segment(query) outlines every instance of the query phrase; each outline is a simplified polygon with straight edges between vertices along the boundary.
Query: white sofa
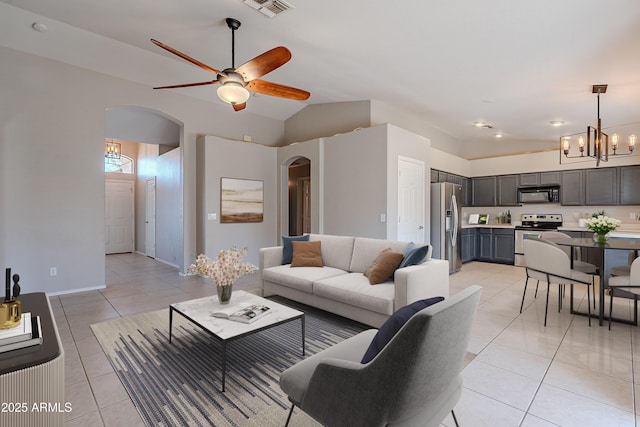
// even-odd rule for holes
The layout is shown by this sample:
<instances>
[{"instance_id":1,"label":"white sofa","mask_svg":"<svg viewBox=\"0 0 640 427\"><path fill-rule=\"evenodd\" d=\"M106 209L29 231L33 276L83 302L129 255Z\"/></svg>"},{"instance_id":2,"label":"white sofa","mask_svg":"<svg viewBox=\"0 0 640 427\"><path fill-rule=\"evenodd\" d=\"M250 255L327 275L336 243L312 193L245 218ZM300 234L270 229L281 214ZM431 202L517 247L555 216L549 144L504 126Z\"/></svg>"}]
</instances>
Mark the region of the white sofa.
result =
<instances>
[{"instance_id":1,"label":"white sofa","mask_svg":"<svg viewBox=\"0 0 640 427\"><path fill-rule=\"evenodd\" d=\"M449 297L448 261L430 258L431 247L424 262L418 265L407 266L396 270L393 279L377 285L371 285L363 273L368 266L372 264L380 252L390 247L394 252L403 252L409 242L404 242L358 237L309 234L309 241L321 240L322 267L292 267L288 264L282 265L282 246L261 248L259 253L260 267L262 274L264 296L278 295L376 327L380 326L398 309L417 300L438 296Z\"/></svg>"}]
</instances>

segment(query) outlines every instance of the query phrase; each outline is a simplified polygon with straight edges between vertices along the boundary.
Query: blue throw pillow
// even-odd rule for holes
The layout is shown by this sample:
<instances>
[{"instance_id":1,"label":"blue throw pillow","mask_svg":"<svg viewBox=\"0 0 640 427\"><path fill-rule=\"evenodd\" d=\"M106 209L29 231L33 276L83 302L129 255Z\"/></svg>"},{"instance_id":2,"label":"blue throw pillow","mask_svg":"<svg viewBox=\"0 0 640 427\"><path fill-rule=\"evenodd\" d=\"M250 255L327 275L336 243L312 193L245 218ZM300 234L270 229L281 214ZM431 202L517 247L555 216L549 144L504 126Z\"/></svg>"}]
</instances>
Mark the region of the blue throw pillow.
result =
<instances>
[{"instance_id":1,"label":"blue throw pillow","mask_svg":"<svg viewBox=\"0 0 640 427\"><path fill-rule=\"evenodd\" d=\"M282 258L282 263L283 265L292 263L293 253L293 248L292 241L309 241L309 235L305 235L301 236L282 236L283 247Z\"/></svg>"},{"instance_id":2,"label":"blue throw pillow","mask_svg":"<svg viewBox=\"0 0 640 427\"><path fill-rule=\"evenodd\" d=\"M414 314L429 306L444 300L444 297L435 297L427 299L420 300L401 308L390 317L379 329L361 360L362 365L368 363L375 358L378 353L382 350L393 337Z\"/></svg>"},{"instance_id":3,"label":"blue throw pillow","mask_svg":"<svg viewBox=\"0 0 640 427\"><path fill-rule=\"evenodd\" d=\"M401 268L412 265L416 265L422 263L426 257L429 249L429 245L417 246L411 241L406 247L404 251L404 256L402 261L398 268Z\"/></svg>"}]
</instances>

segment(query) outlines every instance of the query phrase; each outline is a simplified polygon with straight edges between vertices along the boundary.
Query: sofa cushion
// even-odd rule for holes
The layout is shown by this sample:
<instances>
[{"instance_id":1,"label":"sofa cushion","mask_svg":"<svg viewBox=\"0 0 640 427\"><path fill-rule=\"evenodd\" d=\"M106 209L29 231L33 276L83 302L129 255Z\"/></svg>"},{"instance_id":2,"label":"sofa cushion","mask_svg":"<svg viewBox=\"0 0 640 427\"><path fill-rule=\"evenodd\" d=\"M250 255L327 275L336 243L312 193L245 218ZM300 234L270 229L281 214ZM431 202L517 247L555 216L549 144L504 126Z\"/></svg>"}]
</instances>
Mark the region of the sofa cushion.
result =
<instances>
[{"instance_id":1,"label":"sofa cushion","mask_svg":"<svg viewBox=\"0 0 640 427\"><path fill-rule=\"evenodd\" d=\"M323 262L321 252L321 241L311 242L292 241L293 251L293 258L290 267L323 267Z\"/></svg>"},{"instance_id":2,"label":"sofa cushion","mask_svg":"<svg viewBox=\"0 0 640 427\"><path fill-rule=\"evenodd\" d=\"M350 265L348 268L349 271L354 272L364 273L367 267L371 265L379 254L385 249L389 248L393 251L402 253L406 247L407 242L394 241L379 239L356 237L354 242L353 253Z\"/></svg>"},{"instance_id":3,"label":"sofa cushion","mask_svg":"<svg viewBox=\"0 0 640 427\"><path fill-rule=\"evenodd\" d=\"M376 285L390 279L395 271L398 267L403 259L403 254L398 252L394 252L389 248L382 251L370 266L365 271L363 274L368 277L370 285Z\"/></svg>"},{"instance_id":4,"label":"sofa cushion","mask_svg":"<svg viewBox=\"0 0 640 427\"><path fill-rule=\"evenodd\" d=\"M444 297L434 297L428 299L420 300L401 308L390 317L379 329L365 353L361 362L364 364L370 362L387 344L402 327L414 314L431 305L444 300Z\"/></svg>"},{"instance_id":5,"label":"sofa cushion","mask_svg":"<svg viewBox=\"0 0 640 427\"><path fill-rule=\"evenodd\" d=\"M292 241L309 241L309 235L305 235L303 236L282 236L283 247L282 254L282 260L281 264L289 264L292 262L293 254L293 248Z\"/></svg>"},{"instance_id":6,"label":"sofa cushion","mask_svg":"<svg viewBox=\"0 0 640 427\"><path fill-rule=\"evenodd\" d=\"M328 278L347 274L346 271L325 266L321 268L317 267L302 267L292 268L288 265L280 265L263 269L262 274L263 280L271 282L310 293L313 293L313 282Z\"/></svg>"},{"instance_id":7,"label":"sofa cushion","mask_svg":"<svg viewBox=\"0 0 640 427\"><path fill-rule=\"evenodd\" d=\"M326 235L310 234L310 241L322 241L321 250L324 265L327 266L337 268L342 270L349 271L353 249L354 237L348 236L340 236Z\"/></svg>"},{"instance_id":8,"label":"sofa cushion","mask_svg":"<svg viewBox=\"0 0 640 427\"><path fill-rule=\"evenodd\" d=\"M406 247L404 251L404 256L399 268L401 268L412 265L416 265L422 263L426 258L428 254L429 250L429 245L425 245L419 246L412 242L410 242Z\"/></svg>"},{"instance_id":9,"label":"sofa cushion","mask_svg":"<svg viewBox=\"0 0 640 427\"><path fill-rule=\"evenodd\" d=\"M374 286L370 286L368 278L361 273L350 273L342 275L319 280L313 283L313 292L316 296L330 299L371 311L386 315L391 315L394 310L394 282L388 281Z\"/></svg>"}]
</instances>

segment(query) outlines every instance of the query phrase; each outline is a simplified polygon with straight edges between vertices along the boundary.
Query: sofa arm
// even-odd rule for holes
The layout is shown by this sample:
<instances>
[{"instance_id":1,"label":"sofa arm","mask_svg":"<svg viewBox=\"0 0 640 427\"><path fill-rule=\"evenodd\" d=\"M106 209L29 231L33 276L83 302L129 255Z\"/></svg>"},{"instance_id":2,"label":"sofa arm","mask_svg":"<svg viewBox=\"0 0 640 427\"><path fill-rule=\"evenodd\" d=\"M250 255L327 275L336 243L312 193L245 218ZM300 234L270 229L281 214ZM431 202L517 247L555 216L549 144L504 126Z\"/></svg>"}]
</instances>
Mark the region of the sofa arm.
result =
<instances>
[{"instance_id":1,"label":"sofa arm","mask_svg":"<svg viewBox=\"0 0 640 427\"><path fill-rule=\"evenodd\" d=\"M404 306L419 300L439 296L447 298L449 295L449 264L447 260L432 259L421 264L406 267L396 270L394 277L395 286L394 311L396 311Z\"/></svg>"},{"instance_id":2,"label":"sofa arm","mask_svg":"<svg viewBox=\"0 0 640 427\"><path fill-rule=\"evenodd\" d=\"M282 254L283 246L278 246L274 247L259 248L259 266L260 270L274 266L281 265L282 261Z\"/></svg>"}]
</instances>

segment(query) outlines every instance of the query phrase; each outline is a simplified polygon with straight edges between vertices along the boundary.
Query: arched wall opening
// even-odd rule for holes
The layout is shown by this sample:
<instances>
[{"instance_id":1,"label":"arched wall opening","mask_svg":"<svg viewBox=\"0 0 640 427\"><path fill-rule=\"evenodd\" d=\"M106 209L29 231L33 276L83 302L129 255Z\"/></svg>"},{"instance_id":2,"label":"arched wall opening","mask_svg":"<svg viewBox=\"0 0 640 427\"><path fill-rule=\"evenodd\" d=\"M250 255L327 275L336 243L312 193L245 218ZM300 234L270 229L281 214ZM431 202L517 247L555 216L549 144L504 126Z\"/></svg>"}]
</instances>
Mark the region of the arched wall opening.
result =
<instances>
[{"instance_id":1,"label":"arched wall opening","mask_svg":"<svg viewBox=\"0 0 640 427\"><path fill-rule=\"evenodd\" d=\"M130 178L114 176L119 174L105 173L105 183L109 180L128 179L134 181L134 215L133 222L134 250L181 269L183 264L184 230L182 215L183 197L183 160L181 147L184 135L182 122L160 111L140 106L125 105L105 107L105 139L119 141L122 145L123 154L135 159L135 175ZM105 212L105 228L109 223L108 212Z\"/></svg>"}]
</instances>

